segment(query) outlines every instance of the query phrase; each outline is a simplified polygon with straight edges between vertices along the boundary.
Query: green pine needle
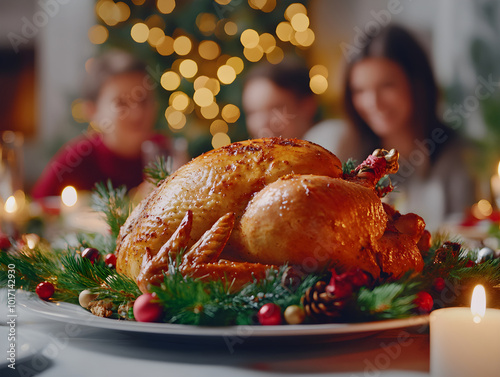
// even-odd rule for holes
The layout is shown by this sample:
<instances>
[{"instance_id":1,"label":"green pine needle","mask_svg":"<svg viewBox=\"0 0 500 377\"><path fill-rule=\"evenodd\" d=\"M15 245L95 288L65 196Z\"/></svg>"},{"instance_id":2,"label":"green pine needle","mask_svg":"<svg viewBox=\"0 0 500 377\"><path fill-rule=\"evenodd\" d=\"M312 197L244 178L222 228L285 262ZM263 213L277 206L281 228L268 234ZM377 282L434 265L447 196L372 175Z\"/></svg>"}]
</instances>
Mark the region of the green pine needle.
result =
<instances>
[{"instance_id":1,"label":"green pine needle","mask_svg":"<svg viewBox=\"0 0 500 377\"><path fill-rule=\"evenodd\" d=\"M154 161L147 165L144 171L148 181L154 184L155 186L172 174L173 169L172 162L170 155L166 160L164 156L161 155L156 157L155 161Z\"/></svg>"},{"instance_id":2,"label":"green pine needle","mask_svg":"<svg viewBox=\"0 0 500 377\"><path fill-rule=\"evenodd\" d=\"M113 188L111 181L109 179L106 185L102 183L97 183L91 197L92 202L91 207L97 212L102 212L105 217L107 223L110 227L113 239L117 238L121 227L125 222L131 211L131 205L129 200L127 197L127 190L125 186L122 186L118 188Z\"/></svg>"}]
</instances>

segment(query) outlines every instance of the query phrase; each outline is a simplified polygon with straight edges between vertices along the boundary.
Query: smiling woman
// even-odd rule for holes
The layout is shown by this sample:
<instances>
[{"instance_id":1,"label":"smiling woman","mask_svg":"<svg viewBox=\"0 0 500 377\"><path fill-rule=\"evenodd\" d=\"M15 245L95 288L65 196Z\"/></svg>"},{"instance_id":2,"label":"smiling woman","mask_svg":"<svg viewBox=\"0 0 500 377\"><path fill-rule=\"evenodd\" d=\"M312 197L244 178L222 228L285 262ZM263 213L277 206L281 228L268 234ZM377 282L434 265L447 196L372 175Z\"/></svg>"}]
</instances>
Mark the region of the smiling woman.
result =
<instances>
[{"instance_id":1,"label":"smiling woman","mask_svg":"<svg viewBox=\"0 0 500 377\"><path fill-rule=\"evenodd\" d=\"M429 61L423 49L409 32L398 26L388 26L372 37L360 51L351 57L347 66L344 81L344 108L349 121L362 138L358 145L364 145L368 151L377 148L395 148L401 153L400 170L393 179L396 189L392 199L397 208L406 212L418 210L423 216L430 228L434 229L445 221L449 215L462 212L474 202L474 183L467 169L463 155L465 144L454 131L445 125L437 116L438 88Z\"/></svg>"}]
</instances>

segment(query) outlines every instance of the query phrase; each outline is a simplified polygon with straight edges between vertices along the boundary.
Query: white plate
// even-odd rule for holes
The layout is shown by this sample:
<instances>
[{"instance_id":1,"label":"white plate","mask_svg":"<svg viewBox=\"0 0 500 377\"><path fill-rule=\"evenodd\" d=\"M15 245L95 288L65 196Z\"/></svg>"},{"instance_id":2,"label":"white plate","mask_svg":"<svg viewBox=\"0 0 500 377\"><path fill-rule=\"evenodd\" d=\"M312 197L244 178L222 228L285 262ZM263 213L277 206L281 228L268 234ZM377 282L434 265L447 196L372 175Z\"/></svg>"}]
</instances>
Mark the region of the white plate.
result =
<instances>
[{"instance_id":1,"label":"white plate","mask_svg":"<svg viewBox=\"0 0 500 377\"><path fill-rule=\"evenodd\" d=\"M47 302L40 299L35 295L27 292L18 292L18 296L22 298L18 304L47 318L70 323L114 330L182 336L211 337L240 337L245 338L307 336L343 336L348 335L356 337L368 333L400 328L427 325L429 320L427 315L400 319L348 324L319 324L297 325L265 326L237 326L215 327L170 324L164 323L147 323L110 319L95 316L80 306L64 302Z\"/></svg>"}]
</instances>

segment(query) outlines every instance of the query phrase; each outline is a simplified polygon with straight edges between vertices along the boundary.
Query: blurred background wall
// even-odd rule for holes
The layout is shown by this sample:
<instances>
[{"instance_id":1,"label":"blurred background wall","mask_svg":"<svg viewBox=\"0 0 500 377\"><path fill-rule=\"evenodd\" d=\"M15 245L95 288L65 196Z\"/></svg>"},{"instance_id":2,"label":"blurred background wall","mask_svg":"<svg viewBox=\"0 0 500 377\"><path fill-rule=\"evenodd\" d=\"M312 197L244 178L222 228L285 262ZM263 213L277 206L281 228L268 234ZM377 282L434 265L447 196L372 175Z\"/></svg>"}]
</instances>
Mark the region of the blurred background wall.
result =
<instances>
[{"instance_id":1,"label":"blurred background wall","mask_svg":"<svg viewBox=\"0 0 500 377\"><path fill-rule=\"evenodd\" d=\"M306 47L290 46L312 66L321 65L327 68L327 87L319 93L328 117L341 117L339 83L347 49L366 33L388 22L400 23L413 31L429 52L443 94L442 115L447 114L459 129L478 142L484 144L486 169L490 169L500 158L496 146L500 139L500 97L497 84L485 100L474 99L474 90L482 81L500 82L499 38L500 0L351 0L304 0L315 42ZM2 89L0 130L14 129L24 134L25 185L29 189L49 159L63 143L86 129L86 124L79 119L78 97L85 70L85 62L100 48L103 42L89 41L89 30L96 25L104 25L109 31L109 39L118 37L113 30L121 26L131 28L141 14L133 12L126 20L115 26L106 24L98 15L95 0L5 0L0 3L0 77ZM271 8L261 11L241 0L221 0L216 3L211 0L178 0L173 11L191 12L195 20L201 11L214 16L217 20L234 17L239 30L233 43L239 43L239 34L246 28L255 28L259 33L276 31L276 23L286 21L282 12L294 1L248 1L252 5ZM195 139L200 132L191 130L200 125L193 121L186 124L181 132ZM237 106L239 74L233 84L226 86ZM145 0L123 1L133 10ZM244 129L244 116L234 122ZM130 45L137 44L129 36L123 43ZM251 63L239 52L247 69ZM466 112L458 113L457 106L465 106ZM146 42L140 48L151 50ZM236 134L236 138L243 137L241 132ZM188 29L194 25L184 25ZM179 132L170 128L169 132Z\"/></svg>"}]
</instances>

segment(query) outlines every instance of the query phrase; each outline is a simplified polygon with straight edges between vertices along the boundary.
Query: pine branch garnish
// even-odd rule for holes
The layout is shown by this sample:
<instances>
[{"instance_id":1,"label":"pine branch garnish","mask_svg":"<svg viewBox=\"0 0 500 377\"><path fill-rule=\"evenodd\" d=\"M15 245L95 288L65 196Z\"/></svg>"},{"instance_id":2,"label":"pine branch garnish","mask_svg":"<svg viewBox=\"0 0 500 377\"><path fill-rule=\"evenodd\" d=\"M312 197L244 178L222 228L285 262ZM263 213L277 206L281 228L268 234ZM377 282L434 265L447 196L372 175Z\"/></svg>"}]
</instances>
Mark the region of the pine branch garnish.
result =
<instances>
[{"instance_id":1,"label":"pine branch garnish","mask_svg":"<svg viewBox=\"0 0 500 377\"><path fill-rule=\"evenodd\" d=\"M356 168L358 164L357 164L356 160L350 158L345 162L344 162L342 166L343 174L346 176L351 174Z\"/></svg>"},{"instance_id":2,"label":"pine branch garnish","mask_svg":"<svg viewBox=\"0 0 500 377\"><path fill-rule=\"evenodd\" d=\"M365 287L360 290L357 299L357 304L363 318L373 320L396 318L404 318L410 316L412 311L415 307L414 301L418 292L422 287L419 282L400 283L394 282L380 285L370 290Z\"/></svg>"},{"instance_id":3,"label":"pine branch garnish","mask_svg":"<svg viewBox=\"0 0 500 377\"><path fill-rule=\"evenodd\" d=\"M111 181L109 179L106 186L104 183L97 183L91 197L92 202L91 207L97 212L102 212L106 219L107 224L110 226L112 236L115 240L118 236L120 228L125 222L131 211L131 205L129 200L127 197L127 190L125 186L122 186L118 188L113 188Z\"/></svg>"},{"instance_id":4,"label":"pine branch garnish","mask_svg":"<svg viewBox=\"0 0 500 377\"><path fill-rule=\"evenodd\" d=\"M144 172L148 181L152 183L156 186L162 181L172 174L173 170L173 165L172 158L168 155L167 159L162 155L156 157L155 161L152 162L145 167Z\"/></svg>"}]
</instances>

